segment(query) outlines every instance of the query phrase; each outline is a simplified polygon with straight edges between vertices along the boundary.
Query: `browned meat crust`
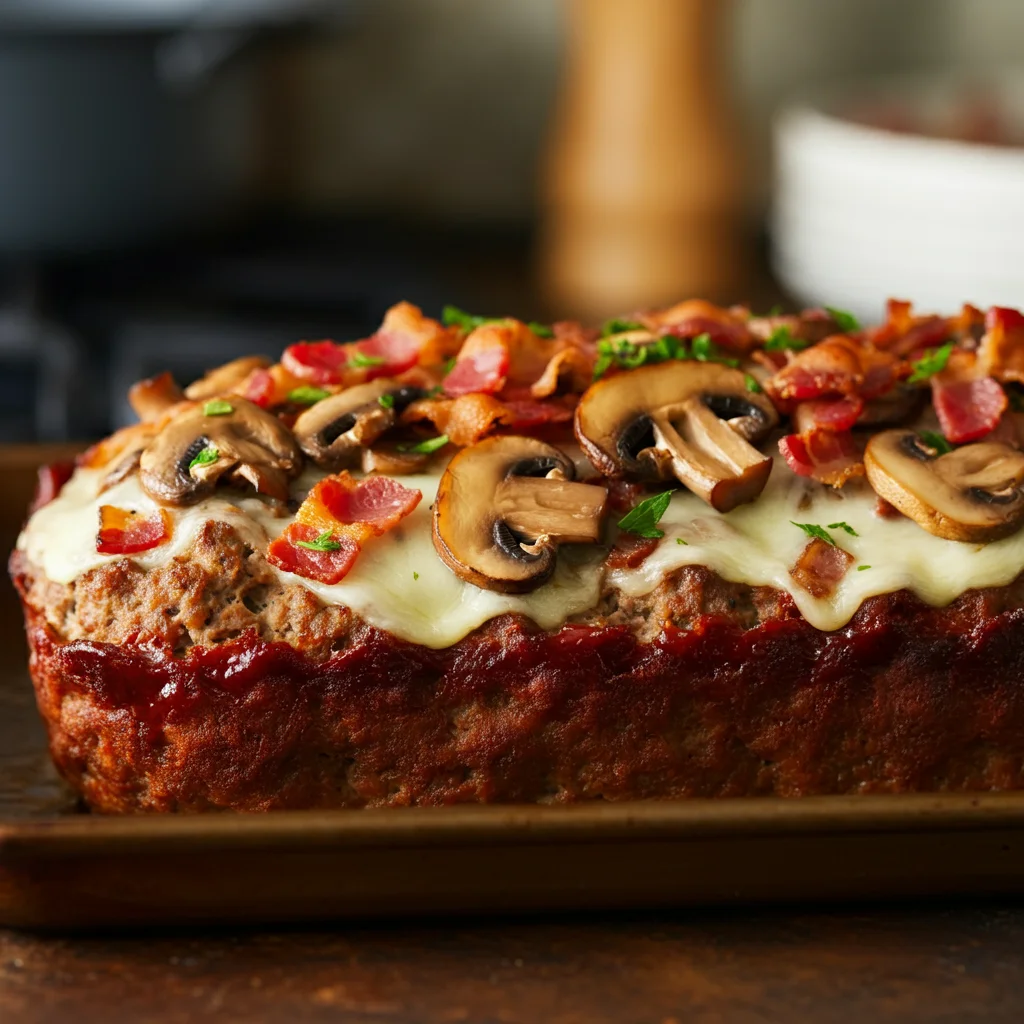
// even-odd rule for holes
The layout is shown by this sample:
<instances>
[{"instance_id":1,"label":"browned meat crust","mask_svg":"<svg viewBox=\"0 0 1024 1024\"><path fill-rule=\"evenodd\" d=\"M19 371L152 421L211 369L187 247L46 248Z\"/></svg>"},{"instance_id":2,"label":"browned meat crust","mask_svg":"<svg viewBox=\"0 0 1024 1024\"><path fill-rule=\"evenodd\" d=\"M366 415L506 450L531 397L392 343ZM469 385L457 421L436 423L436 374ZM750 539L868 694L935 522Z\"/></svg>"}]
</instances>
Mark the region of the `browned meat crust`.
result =
<instances>
[{"instance_id":1,"label":"browned meat crust","mask_svg":"<svg viewBox=\"0 0 1024 1024\"><path fill-rule=\"evenodd\" d=\"M784 594L726 583L703 568L683 570L647 600L625 602L608 593L598 613L547 633L514 616L493 620L447 650L435 651L399 640L341 609L324 607L302 587L282 587L228 527L211 524L190 558L146 574L126 561L95 571L66 589L40 579L19 556L11 565L25 605L36 690L57 765L94 808L111 812L444 804L463 801L527 801L1010 788L1024 787L1024 583L966 593L946 609L932 609L905 592L868 599L845 629L825 634L802 620Z\"/></svg>"}]
</instances>

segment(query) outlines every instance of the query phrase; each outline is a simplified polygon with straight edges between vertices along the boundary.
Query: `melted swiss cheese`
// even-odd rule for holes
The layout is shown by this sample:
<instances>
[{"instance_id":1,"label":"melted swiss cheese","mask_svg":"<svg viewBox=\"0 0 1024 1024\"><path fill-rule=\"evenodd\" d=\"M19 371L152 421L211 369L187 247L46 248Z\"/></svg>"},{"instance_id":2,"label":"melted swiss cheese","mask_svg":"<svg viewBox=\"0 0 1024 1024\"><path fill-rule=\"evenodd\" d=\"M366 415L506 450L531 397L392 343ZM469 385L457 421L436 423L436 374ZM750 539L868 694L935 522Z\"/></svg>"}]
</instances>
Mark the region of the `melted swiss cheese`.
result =
<instances>
[{"instance_id":1,"label":"melted swiss cheese","mask_svg":"<svg viewBox=\"0 0 1024 1024\"><path fill-rule=\"evenodd\" d=\"M1024 568L1024 531L988 546L937 539L908 519L884 519L875 515L876 498L864 481L852 481L840 493L795 476L779 457L763 494L756 502L721 515L684 489L676 492L660 525L666 536L639 568L609 571L608 580L630 597L648 594L672 571L688 564L706 565L729 581L772 586L790 593L805 618L819 630L833 630L844 626L867 597L907 588L932 605L945 605L970 588L1009 584ZM331 587L280 571L283 581L304 585L326 602L349 606L369 622L406 640L435 648L450 646L481 624L502 613L519 611L547 630L596 605L603 584L605 548L563 546L552 580L528 595L497 594L463 582L445 567L433 550L430 516L439 476L399 477L405 486L423 490L423 502L395 530L367 544L347 578ZM64 584L117 557L95 552L100 504L110 504L146 513L159 507L140 488L137 474L99 495L101 472L78 470L57 499L32 515L17 545L50 579ZM131 557L141 566L151 568L187 554L198 531L210 519L232 524L253 546L261 549L291 521L274 515L258 496L232 500L218 495L190 508L170 510L175 525L171 541L155 549ZM809 540L791 521L821 525L846 522L857 536L836 528L830 533L856 560L830 597L818 600L800 587L788 572ZM317 478L309 473L296 482L295 494L301 497Z\"/></svg>"}]
</instances>

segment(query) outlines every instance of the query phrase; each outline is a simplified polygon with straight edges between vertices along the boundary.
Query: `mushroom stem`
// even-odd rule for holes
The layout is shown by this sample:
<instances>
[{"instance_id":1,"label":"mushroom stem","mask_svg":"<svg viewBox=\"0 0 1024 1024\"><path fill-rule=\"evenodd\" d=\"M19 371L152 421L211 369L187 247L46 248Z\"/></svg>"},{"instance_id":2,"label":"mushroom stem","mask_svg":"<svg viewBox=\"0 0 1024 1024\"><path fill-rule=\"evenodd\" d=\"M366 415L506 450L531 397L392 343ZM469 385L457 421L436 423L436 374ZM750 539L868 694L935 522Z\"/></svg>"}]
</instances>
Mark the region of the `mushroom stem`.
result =
<instances>
[{"instance_id":1,"label":"mushroom stem","mask_svg":"<svg viewBox=\"0 0 1024 1024\"><path fill-rule=\"evenodd\" d=\"M641 453L657 465L667 454L673 475L719 512L726 512L755 498L763 489L772 468L772 460L749 445L725 422L720 419L695 395L677 406L661 409L651 414L655 446ZM682 432L676 428L675 422L680 423Z\"/></svg>"},{"instance_id":2,"label":"mushroom stem","mask_svg":"<svg viewBox=\"0 0 1024 1024\"><path fill-rule=\"evenodd\" d=\"M550 541L572 543L593 543L599 540L601 519L607 495L606 489L595 485L556 479L549 476L544 479L513 477L501 481L496 490L494 503L497 514L513 531L531 539L547 537Z\"/></svg>"}]
</instances>

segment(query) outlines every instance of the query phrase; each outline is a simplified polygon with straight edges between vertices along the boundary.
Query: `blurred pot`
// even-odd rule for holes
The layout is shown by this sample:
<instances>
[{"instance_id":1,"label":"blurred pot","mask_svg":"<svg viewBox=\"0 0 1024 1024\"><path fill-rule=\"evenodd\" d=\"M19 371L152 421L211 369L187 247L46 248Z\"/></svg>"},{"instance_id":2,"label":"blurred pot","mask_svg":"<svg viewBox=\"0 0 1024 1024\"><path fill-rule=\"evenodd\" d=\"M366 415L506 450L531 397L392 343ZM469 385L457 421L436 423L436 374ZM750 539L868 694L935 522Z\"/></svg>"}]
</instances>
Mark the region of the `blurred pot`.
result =
<instances>
[{"instance_id":1,"label":"blurred pot","mask_svg":"<svg viewBox=\"0 0 1024 1024\"><path fill-rule=\"evenodd\" d=\"M169 88L158 76L155 55L161 37L153 32L132 35L74 36L11 34L0 37L0 253L39 254L106 247L139 241L162 231L196 224L212 210L229 211L247 167L251 118L250 96L235 68L230 78L192 95Z\"/></svg>"}]
</instances>

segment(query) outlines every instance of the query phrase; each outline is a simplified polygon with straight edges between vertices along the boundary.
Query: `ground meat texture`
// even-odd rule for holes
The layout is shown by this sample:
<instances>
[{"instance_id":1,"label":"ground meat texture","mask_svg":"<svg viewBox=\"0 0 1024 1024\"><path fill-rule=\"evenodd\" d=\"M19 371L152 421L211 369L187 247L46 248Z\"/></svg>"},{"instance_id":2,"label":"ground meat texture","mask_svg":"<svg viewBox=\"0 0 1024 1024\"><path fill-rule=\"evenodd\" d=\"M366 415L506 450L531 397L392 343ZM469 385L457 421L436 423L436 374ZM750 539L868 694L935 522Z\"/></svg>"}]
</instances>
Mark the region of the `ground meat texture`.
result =
<instances>
[{"instance_id":1,"label":"ground meat texture","mask_svg":"<svg viewBox=\"0 0 1024 1024\"><path fill-rule=\"evenodd\" d=\"M930 608L906 592L870 598L842 631L819 632L802 619L786 594L726 582L700 566L680 570L647 598L628 600L609 591L592 614L548 633L515 615L492 620L449 649L436 651L400 640L341 608L325 606L301 586L285 586L227 526L211 523L188 558L146 573L126 561L109 564L64 588L43 580L17 555L11 566L25 606L33 678L56 764L92 807L107 812L425 805L488 801L567 802L583 800L1018 788L1024 785L1024 582L966 593L946 609Z\"/></svg>"}]
</instances>

